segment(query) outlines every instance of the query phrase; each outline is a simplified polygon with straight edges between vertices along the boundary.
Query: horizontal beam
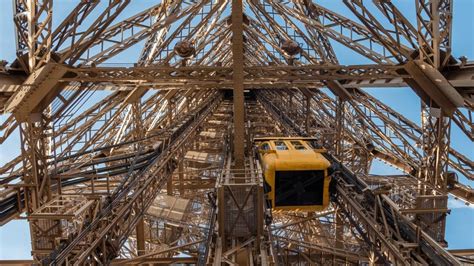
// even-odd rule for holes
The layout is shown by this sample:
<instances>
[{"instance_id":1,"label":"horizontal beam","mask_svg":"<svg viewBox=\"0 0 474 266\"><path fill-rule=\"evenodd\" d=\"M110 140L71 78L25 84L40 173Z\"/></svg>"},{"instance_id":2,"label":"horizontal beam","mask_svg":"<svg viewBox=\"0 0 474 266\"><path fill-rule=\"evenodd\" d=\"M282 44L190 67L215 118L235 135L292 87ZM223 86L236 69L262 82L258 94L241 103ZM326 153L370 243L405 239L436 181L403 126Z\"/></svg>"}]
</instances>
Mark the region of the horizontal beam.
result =
<instances>
[{"instance_id":1,"label":"horizontal beam","mask_svg":"<svg viewBox=\"0 0 474 266\"><path fill-rule=\"evenodd\" d=\"M195 89L208 88L229 89L233 87L232 74L232 68L226 67L193 66L181 67L156 66L142 67L100 67L74 68L56 64L49 64L30 77L15 75L4 72L0 74L0 104L0 109L10 112L25 99L42 99L31 93L48 93L58 82L91 82L100 84L99 88L107 90L131 90L139 86L147 88L172 89L186 88ZM311 88L326 87L325 81L338 81L344 88L385 87L407 87L407 82L412 80L406 70L412 68L407 65L353 65L349 66L337 65L305 65L303 66L253 66L244 68L244 85L246 89L273 88ZM474 96L474 67L465 66L452 69L442 74L448 78L444 80L443 89L448 88L450 94L456 96L454 106L459 106L462 99L473 102ZM445 94L443 90L433 88L429 93ZM78 86L66 86L66 89L74 89ZM440 96L439 99L448 99Z\"/></svg>"},{"instance_id":2,"label":"horizontal beam","mask_svg":"<svg viewBox=\"0 0 474 266\"><path fill-rule=\"evenodd\" d=\"M474 249L456 249L452 250L447 250L452 254L458 256L474 256Z\"/></svg>"},{"instance_id":3,"label":"horizontal beam","mask_svg":"<svg viewBox=\"0 0 474 266\"><path fill-rule=\"evenodd\" d=\"M56 90L59 83L59 79L66 73L67 68L61 65L52 63L48 63L42 67L32 72L25 81L21 84L21 88L15 91L15 92L4 105L5 112L13 113L18 121L25 121L30 113L34 112L41 104L45 98L51 98L51 94ZM49 102L45 104L46 106Z\"/></svg>"},{"instance_id":4,"label":"horizontal beam","mask_svg":"<svg viewBox=\"0 0 474 266\"><path fill-rule=\"evenodd\" d=\"M9 92L12 93L19 89L20 85L25 81L26 77L25 75L19 75L4 73L0 72L0 91L3 93Z\"/></svg>"},{"instance_id":5,"label":"horizontal beam","mask_svg":"<svg viewBox=\"0 0 474 266\"><path fill-rule=\"evenodd\" d=\"M112 84L124 86L136 86L139 82L143 86L198 86L222 88L231 88L233 84L232 79L232 69L227 67L212 67L196 66L175 68L171 67L134 67L130 68L118 67L74 68L70 68L68 73L61 81L71 82L75 81ZM245 85L249 88L256 87L283 86L287 87L296 86L305 86L310 87L321 86L323 80L357 80L378 79L382 78L391 79L404 75L396 72L404 71L402 66L385 65L335 66L309 65L305 66L270 66L248 67L244 68Z\"/></svg>"},{"instance_id":6,"label":"horizontal beam","mask_svg":"<svg viewBox=\"0 0 474 266\"><path fill-rule=\"evenodd\" d=\"M432 100L447 113L446 114L450 115L454 112L456 108L464 105L464 100L462 96L438 70L427 64L419 60L413 60L405 64L405 69L412 77L406 81L409 84L426 104L429 105ZM474 80L470 82L474 85Z\"/></svg>"},{"instance_id":7,"label":"horizontal beam","mask_svg":"<svg viewBox=\"0 0 474 266\"><path fill-rule=\"evenodd\" d=\"M409 77L405 70L406 66L398 65L306 65L302 66L253 66L244 68L247 88L253 86L276 87L283 85L287 87L296 86L306 86L310 87L323 86L322 80L338 80L343 87L406 87L407 85L404 79ZM232 87L232 69L227 67L190 66L183 67L151 66L147 67L111 67L67 68L68 72L61 80L70 82L74 81L93 82L119 86L136 86L138 82L143 86L157 86L178 87L194 85L208 88L213 87L219 88L226 87ZM443 74L447 77L447 81L463 95L463 91L470 92L474 87L474 67L466 67L453 69ZM0 73L0 93L17 91L19 85L23 85L27 76ZM108 86L110 90L115 90L115 86Z\"/></svg>"},{"instance_id":8,"label":"horizontal beam","mask_svg":"<svg viewBox=\"0 0 474 266\"><path fill-rule=\"evenodd\" d=\"M456 182L449 189L449 193L453 195L456 198L462 200L467 204L465 205L474 204L474 189L471 188L460 183Z\"/></svg>"}]
</instances>

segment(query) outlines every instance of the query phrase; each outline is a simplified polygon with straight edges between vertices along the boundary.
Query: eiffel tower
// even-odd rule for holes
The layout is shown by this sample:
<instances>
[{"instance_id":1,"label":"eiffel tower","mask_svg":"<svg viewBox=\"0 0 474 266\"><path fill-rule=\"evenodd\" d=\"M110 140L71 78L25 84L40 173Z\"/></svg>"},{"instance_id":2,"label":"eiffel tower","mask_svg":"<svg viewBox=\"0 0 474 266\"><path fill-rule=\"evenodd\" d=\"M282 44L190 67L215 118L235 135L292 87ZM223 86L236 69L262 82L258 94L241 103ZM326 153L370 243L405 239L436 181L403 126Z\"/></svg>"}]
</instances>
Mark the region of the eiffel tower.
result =
<instances>
[{"instance_id":1,"label":"eiffel tower","mask_svg":"<svg viewBox=\"0 0 474 266\"><path fill-rule=\"evenodd\" d=\"M13 26L15 30L16 56L12 62L0 61L0 149L8 159L0 168L0 225L16 219L27 219L30 232L32 261L0 261L0 264L87 265L132 264L241 265L459 265L474 263L474 250L449 250L445 238L448 196L467 204L474 203L474 190L468 185L474 178L472 152L466 154L450 145L453 130L457 131L474 148L474 62L452 51L453 0L411 0L411 17L397 0L343 0L324 5L308 0L279 1L273 0L164 0L160 1L86 0L67 2L48 0L13 0ZM319 212L275 211L266 204L262 165L257 158L254 137L286 136L312 138L314 146L324 150L334 169L334 191L328 208ZM419 99L421 123L407 116L371 93L400 86ZM386 174L374 174L371 170L376 163L383 163Z\"/></svg>"}]
</instances>

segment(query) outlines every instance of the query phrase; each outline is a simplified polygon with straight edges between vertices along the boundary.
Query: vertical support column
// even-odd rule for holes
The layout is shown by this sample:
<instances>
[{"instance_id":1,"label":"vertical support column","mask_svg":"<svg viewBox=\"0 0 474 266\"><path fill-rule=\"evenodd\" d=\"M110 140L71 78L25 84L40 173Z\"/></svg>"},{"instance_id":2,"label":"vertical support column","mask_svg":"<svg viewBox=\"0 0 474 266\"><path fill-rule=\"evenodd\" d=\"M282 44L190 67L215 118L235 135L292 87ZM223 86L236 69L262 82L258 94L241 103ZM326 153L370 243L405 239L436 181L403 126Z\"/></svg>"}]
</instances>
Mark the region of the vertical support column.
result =
<instances>
[{"instance_id":1,"label":"vertical support column","mask_svg":"<svg viewBox=\"0 0 474 266\"><path fill-rule=\"evenodd\" d=\"M52 196L51 189L51 182L47 167L50 150L48 139L48 126L49 122L42 113L32 113L24 121L20 123L20 130L21 144L23 163L23 181L26 185L24 189L25 193L25 202L26 212L29 216L37 209L50 200ZM59 220L52 220L47 219L37 222L29 222L32 250L32 254L35 260L40 260L56 248L55 238L60 236L61 228Z\"/></svg>"},{"instance_id":2,"label":"vertical support column","mask_svg":"<svg viewBox=\"0 0 474 266\"><path fill-rule=\"evenodd\" d=\"M184 196L184 180L185 176L184 171L184 156L181 156L181 157L178 163L179 187L180 198Z\"/></svg>"},{"instance_id":3,"label":"vertical support column","mask_svg":"<svg viewBox=\"0 0 474 266\"><path fill-rule=\"evenodd\" d=\"M144 137L144 130L142 121L141 106L140 98L137 99L137 100L131 103L132 111L132 117L133 121L132 123L134 127L133 130L133 136L134 140L142 140ZM138 150L140 145L142 145L138 142L136 142L135 145L134 150Z\"/></svg>"},{"instance_id":4,"label":"vertical support column","mask_svg":"<svg viewBox=\"0 0 474 266\"><path fill-rule=\"evenodd\" d=\"M233 70L233 106L234 138L233 146L234 154L234 167L237 169L244 169L245 147L244 110L244 88L243 84L244 74L243 36L243 7L242 0L232 0L232 34Z\"/></svg>"},{"instance_id":5,"label":"vertical support column","mask_svg":"<svg viewBox=\"0 0 474 266\"><path fill-rule=\"evenodd\" d=\"M263 226L265 222L264 219L264 207L265 203L264 200L264 196L263 185L258 185L257 188L257 205L256 203L257 211L257 235L256 248L257 246L260 250L261 242L263 239Z\"/></svg>"},{"instance_id":6,"label":"vertical support column","mask_svg":"<svg viewBox=\"0 0 474 266\"><path fill-rule=\"evenodd\" d=\"M36 24L35 17L37 12L36 11L36 5L37 5L36 1L32 0L28 0L27 3L29 13L28 16L28 64L29 70L31 73L34 69L35 64L36 66L36 59L34 55L35 54L36 46L35 36L36 34Z\"/></svg>"},{"instance_id":7,"label":"vertical support column","mask_svg":"<svg viewBox=\"0 0 474 266\"><path fill-rule=\"evenodd\" d=\"M421 208L430 209L447 208L447 170L448 163L451 120L446 114L443 109L434 104L432 99L428 102L422 103L422 118L423 140L424 161L419 173L420 183L420 196L417 198L416 207ZM442 70L449 60L451 53L452 7L452 0L416 0L419 49L420 59L438 70ZM417 217L421 222L428 233L436 240L443 244L444 240L446 217L444 213L438 213L434 212L430 214L418 214ZM429 184L437 188L441 194L431 190L425 184Z\"/></svg>"},{"instance_id":8,"label":"vertical support column","mask_svg":"<svg viewBox=\"0 0 474 266\"><path fill-rule=\"evenodd\" d=\"M142 140L145 134L143 125L142 121L142 117L141 98L137 97L138 98L129 98L132 110L132 118L133 132L132 132L134 140ZM136 230L137 248L136 246L138 256L146 254L145 237L145 223L142 217L138 222L136 226ZM134 145L134 150L138 152L140 149L140 142L136 142Z\"/></svg>"},{"instance_id":9,"label":"vertical support column","mask_svg":"<svg viewBox=\"0 0 474 266\"><path fill-rule=\"evenodd\" d=\"M425 181L433 185L437 188L444 191L447 189L447 182L445 174L448 166L448 161L450 141L450 133L451 119L445 115L441 109L437 108L432 108L428 105L422 104L422 118L423 140L423 148L425 155Z\"/></svg>"},{"instance_id":10,"label":"vertical support column","mask_svg":"<svg viewBox=\"0 0 474 266\"><path fill-rule=\"evenodd\" d=\"M337 97L336 118L336 122L335 128L336 130L334 147L335 145L335 153L337 158L343 163L343 151L344 131L343 133L344 127L345 103L345 102L341 97Z\"/></svg>"},{"instance_id":11,"label":"vertical support column","mask_svg":"<svg viewBox=\"0 0 474 266\"><path fill-rule=\"evenodd\" d=\"M225 233L225 201L224 203L225 198L224 191L225 187L221 184L220 183L217 190L218 214L218 231L221 242L220 248L225 251L227 245Z\"/></svg>"},{"instance_id":12,"label":"vertical support column","mask_svg":"<svg viewBox=\"0 0 474 266\"><path fill-rule=\"evenodd\" d=\"M305 132L308 134L310 134L309 130L310 128L309 122L310 120L310 109L311 99L309 95L305 95L305 104L306 102L305 109Z\"/></svg>"},{"instance_id":13,"label":"vertical support column","mask_svg":"<svg viewBox=\"0 0 474 266\"><path fill-rule=\"evenodd\" d=\"M344 247L343 242L344 244L344 222L340 208L341 207L338 207L335 212L334 217L335 215L335 235L336 239L335 240L336 244L336 248L341 249L345 248Z\"/></svg>"},{"instance_id":14,"label":"vertical support column","mask_svg":"<svg viewBox=\"0 0 474 266\"><path fill-rule=\"evenodd\" d=\"M139 256L144 255L146 250L145 245L145 229L144 220L143 218L139 220L136 227L137 241L137 255Z\"/></svg>"},{"instance_id":15,"label":"vertical support column","mask_svg":"<svg viewBox=\"0 0 474 266\"><path fill-rule=\"evenodd\" d=\"M22 66L27 72L31 72L40 67L50 59L50 53L52 41L52 0L15 0L14 3L15 12L14 17L14 21L16 26L17 48L17 54L20 60L19 61ZM28 57L27 60L21 56L28 53Z\"/></svg>"},{"instance_id":16,"label":"vertical support column","mask_svg":"<svg viewBox=\"0 0 474 266\"><path fill-rule=\"evenodd\" d=\"M442 109L438 108L434 108L426 104L422 103L422 118L423 140L424 161L420 174L420 180L424 180L420 188L420 196L417 200L417 207L427 209L431 208L436 209L443 209L447 208L447 179L448 161L450 141L450 135L451 119L444 114ZM434 212L429 214L419 214L418 217L427 229L431 236L436 240L443 243L444 240L446 221L445 213L438 213ZM423 184L430 184L440 191L444 192L442 196Z\"/></svg>"},{"instance_id":17,"label":"vertical support column","mask_svg":"<svg viewBox=\"0 0 474 266\"><path fill-rule=\"evenodd\" d=\"M173 97L169 98L168 100L167 117L168 123L166 124L171 125L172 121L174 116L173 117L173 112L176 106L175 101Z\"/></svg>"},{"instance_id":18,"label":"vertical support column","mask_svg":"<svg viewBox=\"0 0 474 266\"><path fill-rule=\"evenodd\" d=\"M447 63L451 54L451 42L452 20L452 0L417 0L416 2L418 34L418 38L420 50L420 59L431 64L434 68L442 69ZM442 51L446 54L441 54Z\"/></svg>"},{"instance_id":19,"label":"vertical support column","mask_svg":"<svg viewBox=\"0 0 474 266\"><path fill-rule=\"evenodd\" d=\"M173 194L173 177L171 176L167 181L167 195L172 196Z\"/></svg>"},{"instance_id":20,"label":"vertical support column","mask_svg":"<svg viewBox=\"0 0 474 266\"><path fill-rule=\"evenodd\" d=\"M25 190L25 202L28 213L32 213L36 209L43 203L51 199L50 180L48 175L47 166L48 147L46 132L46 126L48 123L40 112L29 115L28 121L22 122L20 125L20 132L23 163L24 181L28 186Z\"/></svg>"}]
</instances>

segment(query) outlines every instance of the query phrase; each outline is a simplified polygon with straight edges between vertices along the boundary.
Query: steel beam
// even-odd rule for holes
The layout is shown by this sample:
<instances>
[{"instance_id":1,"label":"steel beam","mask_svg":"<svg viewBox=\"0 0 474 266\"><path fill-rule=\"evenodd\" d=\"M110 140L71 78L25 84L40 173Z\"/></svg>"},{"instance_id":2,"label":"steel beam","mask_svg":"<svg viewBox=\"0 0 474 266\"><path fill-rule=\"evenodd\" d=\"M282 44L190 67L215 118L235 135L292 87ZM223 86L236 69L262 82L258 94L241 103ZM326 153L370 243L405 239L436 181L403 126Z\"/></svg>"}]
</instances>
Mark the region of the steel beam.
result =
<instances>
[{"instance_id":1,"label":"steel beam","mask_svg":"<svg viewBox=\"0 0 474 266\"><path fill-rule=\"evenodd\" d=\"M14 21L16 26L17 54L19 62L23 69L28 73L32 72L49 61L51 53L52 37L52 10L53 0L43 0L39 1L31 0L14 0Z\"/></svg>"},{"instance_id":2,"label":"steel beam","mask_svg":"<svg viewBox=\"0 0 474 266\"><path fill-rule=\"evenodd\" d=\"M232 3L232 48L232 65L233 97L233 101L234 115L233 119L234 127L234 137L233 145L234 155L234 167L237 169L244 169L245 143L245 130L244 124L245 120L244 103L244 61L243 30L244 27L243 22L243 5L242 0L233 0Z\"/></svg>"}]
</instances>

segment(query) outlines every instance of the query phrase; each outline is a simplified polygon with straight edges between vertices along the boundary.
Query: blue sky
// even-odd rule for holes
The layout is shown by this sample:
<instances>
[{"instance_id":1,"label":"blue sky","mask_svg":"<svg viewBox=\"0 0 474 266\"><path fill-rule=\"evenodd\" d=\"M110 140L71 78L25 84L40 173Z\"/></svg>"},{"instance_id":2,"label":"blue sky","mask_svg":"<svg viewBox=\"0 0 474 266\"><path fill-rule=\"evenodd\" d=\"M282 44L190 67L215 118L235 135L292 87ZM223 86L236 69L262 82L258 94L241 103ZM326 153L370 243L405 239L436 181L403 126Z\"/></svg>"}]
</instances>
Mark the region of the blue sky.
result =
<instances>
[{"instance_id":1,"label":"blue sky","mask_svg":"<svg viewBox=\"0 0 474 266\"><path fill-rule=\"evenodd\" d=\"M464 55L474 61L474 0L454 0L453 41L452 46L453 54L456 58ZM451 200L449 206L452 210L447 222L446 238L449 244L449 248L455 249L466 248L474 248L474 206L465 206L461 201ZM30 258L30 241L28 223L23 220L9 222L6 226L0 227L0 259L19 259ZM417 96L408 88L385 88L383 89L367 89L368 92L415 122L419 124L420 120L420 102ZM0 13L0 59L5 59L11 62L15 57L15 39L12 18L12 0L0 0L1 6ZM451 142L452 146L472 159L474 158L474 145L461 133L457 127L453 126ZM339 59L342 64L360 64L369 63L366 59L353 53L343 46L333 42L334 48ZM0 166L19 152L18 137L14 137L4 145L0 145ZM75 6L78 1L56 0L54 4L55 24ZM328 8L336 11L352 19L357 20L344 5L342 1L326 0L315 1ZM140 0L140 2L136 1L121 14L118 19L127 17L158 2L157 1L147 0ZM392 0L397 6L412 22L415 16L414 0ZM135 60L129 59L135 57L140 49L133 49L118 56L113 62L131 63ZM390 173L394 171L383 164L375 162L372 171L374 173ZM0 123L6 118L0 115ZM473 187L474 182L466 182Z\"/></svg>"}]
</instances>

